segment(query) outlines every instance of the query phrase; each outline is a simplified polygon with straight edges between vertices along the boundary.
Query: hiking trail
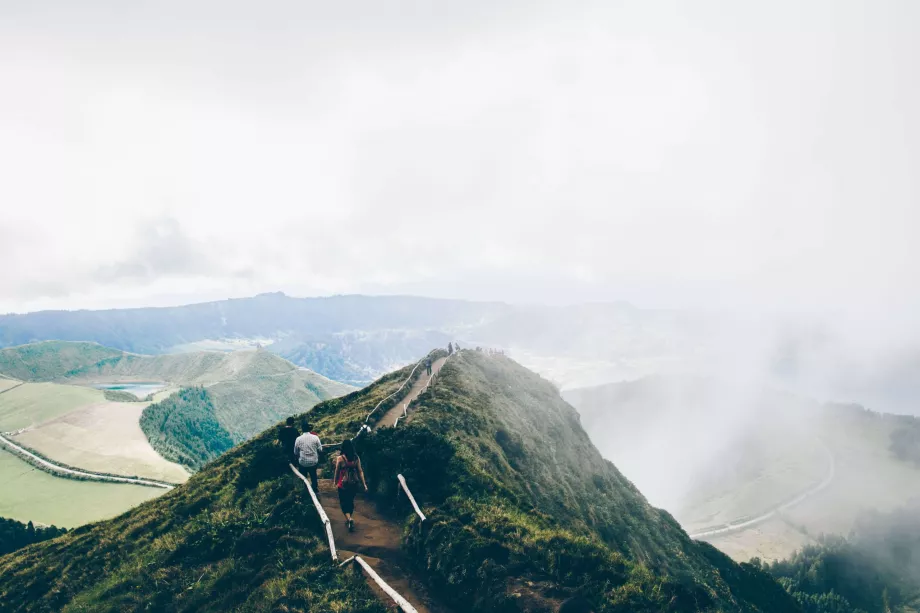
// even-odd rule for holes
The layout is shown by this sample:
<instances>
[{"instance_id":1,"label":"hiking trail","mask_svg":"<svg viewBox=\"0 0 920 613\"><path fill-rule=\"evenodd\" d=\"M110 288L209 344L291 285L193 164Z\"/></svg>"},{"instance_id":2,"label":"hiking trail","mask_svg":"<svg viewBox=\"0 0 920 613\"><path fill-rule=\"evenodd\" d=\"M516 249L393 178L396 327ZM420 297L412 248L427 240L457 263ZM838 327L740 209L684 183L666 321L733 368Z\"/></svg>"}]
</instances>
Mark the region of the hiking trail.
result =
<instances>
[{"instance_id":1,"label":"hiking trail","mask_svg":"<svg viewBox=\"0 0 920 613\"><path fill-rule=\"evenodd\" d=\"M408 559L402 549L402 527L398 517L380 512L374 502L367 499L363 493L356 496L353 516L355 523L354 532L349 532L340 508L337 491L329 475L324 474L319 483L318 498L331 523L332 531L339 559L344 560L359 554L381 578L407 600L420 613L452 613L449 609L433 599L422 584L412 578L412 574L407 571ZM409 404L417 398L431 383L450 356L432 362L432 375L423 374L411 387L397 404L385 413L377 423L374 428L395 427L400 418L404 417ZM368 576L367 582L382 600L391 605L392 601Z\"/></svg>"},{"instance_id":2,"label":"hiking trail","mask_svg":"<svg viewBox=\"0 0 920 613\"><path fill-rule=\"evenodd\" d=\"M396 424L398 419L404 416L409 404L412 402L425 390L447 360L449 356L440 358L432 363L432 373L430 376L424 375L420 377L413 385L404 397L393 407L385 413L375 425L374 429L386 427L392 427Z\"/></svg>"}]
</instances>

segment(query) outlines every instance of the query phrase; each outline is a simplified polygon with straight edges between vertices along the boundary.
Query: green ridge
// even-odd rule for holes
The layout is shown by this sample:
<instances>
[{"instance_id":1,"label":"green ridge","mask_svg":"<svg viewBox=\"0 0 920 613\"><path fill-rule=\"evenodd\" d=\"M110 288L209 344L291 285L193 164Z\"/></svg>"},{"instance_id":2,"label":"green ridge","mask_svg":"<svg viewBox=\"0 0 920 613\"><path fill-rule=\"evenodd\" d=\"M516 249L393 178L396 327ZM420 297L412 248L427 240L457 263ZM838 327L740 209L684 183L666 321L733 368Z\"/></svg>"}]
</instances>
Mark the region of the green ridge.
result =
<instances>
[{"instance_id":1,"label":"green ridge","mask_svg":"<svg viewBox=\"0 0 920 613\"><path fill-rule=\"evenodd\" d=\"M546 381L510 361L466 351L443 366L438 384L422 395L407 426L379 431L360 440L373 493L383 508L394 504L396 472L403 472L430 518L420 528L408 508L397 506L397 517L406 522L405 547L417 578L457 611L551 611L568 593L584 593L600 611L798 611L798 606L771 577L753 565L738 565L708 545L691 541L668 514L653 508L614 466L602 460L581 428L576 413ZM184 485L113 520L81 528L61 538L0 559L0 599L13 611L121 611L146 610L207 611L384 611L363 582L331 565L321 526L300 485L283 465L274 427L212 461ZM410 370L405 368L360 391L320 404L309 417L323 439L334 442L354 432L371 408L398 387Z\"/></svg>"}]
</instances>

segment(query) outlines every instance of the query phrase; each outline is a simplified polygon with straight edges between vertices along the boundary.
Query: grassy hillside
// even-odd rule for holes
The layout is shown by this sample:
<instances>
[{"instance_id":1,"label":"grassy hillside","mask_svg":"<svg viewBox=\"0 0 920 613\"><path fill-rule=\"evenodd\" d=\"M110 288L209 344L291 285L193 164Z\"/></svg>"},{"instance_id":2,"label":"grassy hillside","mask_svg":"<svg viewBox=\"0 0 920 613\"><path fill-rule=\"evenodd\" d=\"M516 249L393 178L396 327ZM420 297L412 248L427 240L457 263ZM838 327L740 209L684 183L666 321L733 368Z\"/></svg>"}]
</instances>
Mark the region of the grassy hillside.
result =
<instances>
[{"instance_id":1,"label":"grassy hillside","mask_svg":"<svg viewBox=\"0 0 920 613\"><path fill-rule=\"evenodd\" d=\"M404 473L431 519L420 530L410 513L399 515L407 521L405 548L415 563L416 576L458 611L547 611L568 593L584 592L601 611L718 610L796 611L797 607L776 582L752 566L736 564L706 544L691 542L670 516L649 506L639 492L592 447L573 409L561 400L550 384L510 361L466 352L448 362L437 385L421 397L418 410L405 428L383 430L362 440L362 451L373 491L382 506L392 505L396 471ZM364 585L330 565L318 518L304 500L304 491L281 463L274 428L220 456L181 487L114 520L79 529L59 539L0 558L0 598L12 611L143 610L383 611ZM394 390L408 373L406 368L361 391L320 404L310 416L323 438L334 441L351 432L373 405Z\"/></svg>"},{"instance_id":2,"label":"grassy hillside","mask_svg":"<svg viewBox=\"0 0 920 613\"><path fill-rule=\"evenodd\" d=\"M3 375L24 381L52 381L66 378L74 372L82 369L89 365L120 357L123 352L93 343L83 342L47 341L0 349L0 371Z\"/></svg>"},{"instance_id":3,"label":"grassy hillside","mask_svg":"<svg viewBox=\"0 0 920 613\"><path fill-rule=\"evenodd\" d=\"M168 459L175 459L193 470L228 448L227 441L235 444L246 440L284 417L307 410L318 402L347 393L353 388L300 368L269 352L254 350L229 353L203 352L153 356L129 354L90 343L46 342L0 350L0 372L28 381L57 381L70 385L30 384L29 389L42 385L68 397L59 402L46 402L50 397L35 398L43 407L40 421L72 410L77 406L70 396L84 396L104 400L104 392L82 388L80 384L138 381L159 381L184 388L201 388L206 391L207 417L203 417L200 406L183 398L167 399L144 409L141 426L154 448ZM18 420L10 416L8 429L37 423L35 411L25 411ZM27 393L16 388L6 394L18 397ZM172 412L168 420L163 417L166 411Z\"/></svg>"}]
</instances>

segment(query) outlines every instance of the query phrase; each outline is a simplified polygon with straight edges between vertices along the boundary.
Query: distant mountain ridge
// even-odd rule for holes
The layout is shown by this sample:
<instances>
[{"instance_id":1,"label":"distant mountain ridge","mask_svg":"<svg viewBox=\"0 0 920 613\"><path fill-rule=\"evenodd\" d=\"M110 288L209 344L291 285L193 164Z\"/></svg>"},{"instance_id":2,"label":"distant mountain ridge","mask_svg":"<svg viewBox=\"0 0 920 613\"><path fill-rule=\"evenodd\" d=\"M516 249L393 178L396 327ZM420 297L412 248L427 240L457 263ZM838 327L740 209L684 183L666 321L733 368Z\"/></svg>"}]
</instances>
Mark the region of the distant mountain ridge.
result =
<instances>
[{"instance_id":1,"label":"distant mountain ridge","mask_svg":"<svg viewBox=\"0 0 920 613\"><path fill-rule=\"evenodd\" d=\"M44 311L35 313L0 315L0 347L50 340L91 341L125 351L146 354L168 353L186 349L215 348L231 349L263 342L268 350L337 381L363 385L398 366L417 360L433 346L444 346L453 339L473 344L514 347L544 355L597 357L604 359L622 354L651 356L670 351L675 344L687 344L686 315L665 311L647 311L622 303L552 307L401 296L336 296L320 298L297 298L277 293L176 307L121 309L97 311Z\"/></svg>"}]
</instances>

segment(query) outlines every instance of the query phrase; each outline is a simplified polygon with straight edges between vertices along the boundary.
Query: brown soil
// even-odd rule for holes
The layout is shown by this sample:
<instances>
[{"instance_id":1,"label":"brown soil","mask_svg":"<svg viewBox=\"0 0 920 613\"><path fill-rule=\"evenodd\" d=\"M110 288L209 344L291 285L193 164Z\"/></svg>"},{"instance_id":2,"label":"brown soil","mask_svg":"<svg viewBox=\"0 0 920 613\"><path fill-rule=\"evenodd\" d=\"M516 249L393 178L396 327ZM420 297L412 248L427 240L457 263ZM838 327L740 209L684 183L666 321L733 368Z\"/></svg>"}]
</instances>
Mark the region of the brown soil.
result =
<instances>
[{"instance_id":1,"label":"brown soil","mask_svg":"<svg viewBox=\"0 0 920 613\"><path fill-rule=\"evenodd\" d=\"M354 555L359 555L392 587L405 598L421 613L451 613L450 610L435 602L421 584L411 578L411 574L406 571L407 559L401 549L401 530L396 521L380 513L372 502L360 495L356 498L354 515L355 527L353 532L348 531L339 504L337 493L331 480L320 480L320 502L330 519L339 559L343 561ZM393 604L394 610L398 610L394 602L368 577L368 582L384 603Z\"/></svg>"}]
</instances>

